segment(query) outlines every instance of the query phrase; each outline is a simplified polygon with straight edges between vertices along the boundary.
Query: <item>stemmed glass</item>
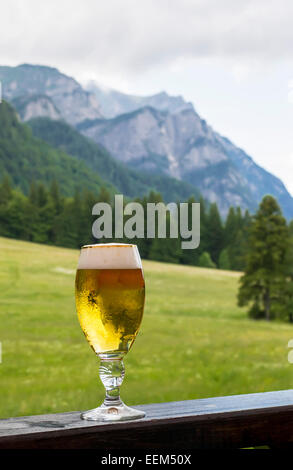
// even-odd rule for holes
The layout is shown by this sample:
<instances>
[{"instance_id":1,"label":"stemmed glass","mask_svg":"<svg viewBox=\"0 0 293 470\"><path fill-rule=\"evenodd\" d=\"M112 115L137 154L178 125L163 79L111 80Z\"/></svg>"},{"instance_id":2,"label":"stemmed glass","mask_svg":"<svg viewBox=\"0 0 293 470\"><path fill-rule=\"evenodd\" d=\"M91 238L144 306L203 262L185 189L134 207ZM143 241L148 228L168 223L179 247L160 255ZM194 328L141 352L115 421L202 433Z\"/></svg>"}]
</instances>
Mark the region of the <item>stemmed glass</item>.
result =
<instances>
[{"instance_id":1,"label":"stemmed glass","mask_svg":"<svg viewBox=\"0 0 293 470\"><path fill-rule=\"evenodd\" d=\"M141 323L143 314L145 297L145 284L140 256L136 245L128 244L113 244L106 244L84 245L81 250L77 269L75 287L76 307L80 324L88 342L100 359L99 375L106 391L104 402L97 408L84 412L81 416L84 420L110 421L131 420L141 418L146 414L142 411L126 406L120 398L120 389L125 373L123 359L131 347L138 333Z\"/></svg>"}]
</instances>

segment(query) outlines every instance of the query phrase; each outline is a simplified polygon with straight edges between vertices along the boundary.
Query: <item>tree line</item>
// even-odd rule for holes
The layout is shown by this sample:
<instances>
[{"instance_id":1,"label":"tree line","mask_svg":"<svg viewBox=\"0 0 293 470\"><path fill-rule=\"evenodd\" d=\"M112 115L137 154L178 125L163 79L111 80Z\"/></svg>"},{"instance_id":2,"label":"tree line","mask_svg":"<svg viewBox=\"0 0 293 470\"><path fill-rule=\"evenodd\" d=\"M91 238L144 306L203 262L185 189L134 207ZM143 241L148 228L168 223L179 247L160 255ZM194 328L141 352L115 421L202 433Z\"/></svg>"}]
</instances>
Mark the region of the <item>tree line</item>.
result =
<instances>
[{"instance_id":1,"label":"tree line","mask_svg":"<svg viewBox=\"0 0 293 470\"><path fill-rule=\"evenodd\" d=\"M48 187L42 183L32 182L27 196L20 190L12 187L9 177L5 177L0 185L0 235L29 241L73 248L78 248L85 244L99 242L92 236L92 225L95 218L92 214L92 208L96 202L106 202L113 205L113 197L107 189L102 187L97 195L89 190L75 191L74 197L63 197L58 184L54 179ZM243 213L239 208L231 208L225 220L222 220L216 203L208 204L201 197L199 201L201 214L200 220L201 239L200 246L194 250L182 250L181 245L181 239L161 239L157 236L153 239L142 238L135 241L143 258L167 262L178 263L215 268L238 270L242 270L244 266L244 258L247 241L247 230L250 223L251 217L247 211ZM146 197L134 199L145 207L148 202L158 203L163 201L162 197L158 192L151 191ZM135 242L125 239L114 239L108 240L102 239L101 242ZM194 197L185 202L195 202Z\"/></svg>"}]
</instances>

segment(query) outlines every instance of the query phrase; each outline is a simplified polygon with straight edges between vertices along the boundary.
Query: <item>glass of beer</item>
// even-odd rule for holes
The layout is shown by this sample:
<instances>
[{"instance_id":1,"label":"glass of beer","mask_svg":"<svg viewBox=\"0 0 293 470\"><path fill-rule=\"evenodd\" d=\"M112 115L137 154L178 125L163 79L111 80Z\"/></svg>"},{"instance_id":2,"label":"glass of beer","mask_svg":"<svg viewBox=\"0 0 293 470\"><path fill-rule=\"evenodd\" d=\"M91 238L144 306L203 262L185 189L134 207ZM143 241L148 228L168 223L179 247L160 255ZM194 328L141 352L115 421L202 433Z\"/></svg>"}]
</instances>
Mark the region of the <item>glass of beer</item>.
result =
<instances>
[{"instance_id":1,"label":"glass of beer","mask_svg":"<svg viewBox=\"0 0 293 470\"><path fill-rule=\"evenodd\" d=\"M138 333L141 323L143 314L145 297L145 284L140 256L136 244L105 244L85 245L81 249L76 276L75 290L76 300L76 307L80 324L87 340L94 351L100 358L99 374L106 391L104 402L97 408L87 411L81 415L81 419L100 421L110 421L131 420L141 418L146 414L140 410L131 408L123 403L120 397L120 389L125 373L123 358L130 349Z\"/></svg>"}]
</instances>

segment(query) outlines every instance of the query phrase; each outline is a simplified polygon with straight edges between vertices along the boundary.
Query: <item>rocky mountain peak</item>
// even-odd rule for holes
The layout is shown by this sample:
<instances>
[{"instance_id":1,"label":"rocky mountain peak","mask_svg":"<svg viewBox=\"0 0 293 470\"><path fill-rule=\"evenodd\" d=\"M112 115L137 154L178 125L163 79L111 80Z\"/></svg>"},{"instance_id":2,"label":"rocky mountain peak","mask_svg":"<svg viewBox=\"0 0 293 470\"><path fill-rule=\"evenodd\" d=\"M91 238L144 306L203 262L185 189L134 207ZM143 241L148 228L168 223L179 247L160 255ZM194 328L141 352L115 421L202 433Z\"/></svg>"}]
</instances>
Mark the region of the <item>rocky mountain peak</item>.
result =
<instances>
[{"instance_id":1,"label":"rocky mountain peak","mask_svg":"<svg viewBox=\"0 0 293 470\"><path fill-rule=\"evenodd\" d=\"M121 114L125 114L149 106L159 110L174 113L183 109L193 109L192 103L187 102L180 96L172 96L164 91L159 92L153 95L147 96L131 95L114 90L100 85L93 81L91 81L84 85L88 91L95 94L100 104L102 113L106 118L112 118Z\"/></svg>"},{"instance_id":2,"label":"rocky mountain peak","mask_svg":"<svg viewBox=\"0 0 293 470\"><path fill-rule=\"evenodd\" d=\"M30 111L21 110L22 115L29 118L43 116L44 107L35 106L35 96L47 96L51 101L61 117L69 123L74 125L86 119L93 119L102 117L100 110L99 104L95 96L88 91L84 90L81 86L75 79L60 72L55 68L39 65L22 64L16 67L0 67L0 79L3 85L3 97L9 101L23 97L30 108ZM39 109L42 114L37 114ZM31 97L31 104L29 97Z\"/></svg>"}]
</instances>

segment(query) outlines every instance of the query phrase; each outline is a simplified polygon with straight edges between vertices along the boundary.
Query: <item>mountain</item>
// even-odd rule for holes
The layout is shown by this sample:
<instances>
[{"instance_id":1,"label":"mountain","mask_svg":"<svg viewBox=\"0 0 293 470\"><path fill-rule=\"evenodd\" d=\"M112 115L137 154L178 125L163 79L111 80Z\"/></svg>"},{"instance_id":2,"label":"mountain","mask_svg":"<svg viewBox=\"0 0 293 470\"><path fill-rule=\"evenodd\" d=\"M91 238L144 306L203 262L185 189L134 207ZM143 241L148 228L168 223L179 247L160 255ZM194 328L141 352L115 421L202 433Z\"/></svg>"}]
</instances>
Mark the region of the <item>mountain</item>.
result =
<instances>
[{"instance_id":1,"label":"mountain","mask_svg":"<svg viewBox=\"0 0 293 470\"><path fill-rule=\"evenodd\" d=\"M8 102L3 101L0 105L0 182L4 176L9 175L14 185L27 193L32 181L38 181L48 184L53 180L57 181L63 194L67 196L73 195L76 189L88 189L97 194L103 185L114 194L115 188L100 177L98 173L91 170L81 161L71 156L67 155L64 151L55 149L43 141L34 137L31 130L27 125L20 123L14 110Z\"/></svg>"},{"instance_id":2,"label":"mountain","mask_svg":"<svg viewBox=\"0 0 293 470\"><path fill-rule=\"evenodd\" d=\"M94 119L102 117L98 103L94 94L84 90L76 80L61 73L55 68L43 66L38 66L27 64L23 64L16 67L0 66L0 80L2 83L3 98L10 102L13 102L20 114L24 120L39 116L47 116L51 118L62 118L69 123L74 125L86 119ZM44 96L49 98L45 104L44 100ZM43 112L47 107L48 113ZM38 105L36 105L37 101L38 96ZM41 109L40 113L37 111ZM53 109L54 117L52 114Z\"/></svg>"},{"instance_id":3,"label":"mountain","mask_svg":"<svg viewBox=\"0 0 293 470\"><path fill-rule=\"evenodd\" d=\"M110 119L87 120L77 126L82 133L107 148L114 157L132 167L145 171L168 175L197 187L204 197L211 202L216 201L222 214L226 214L231 205L254 211L260 201L265 194L271 194L277 198L287 218L293 218L293 199L280 180L259 166L241 149L236 146L230 141L216 133L196 112L192 107L178 110L172 113L156 109L148 106L126 114Z\"/></svg>"},{"instance_id":4,"label":"mountain","mask_svg":"<svg viewBox=\"0 0 293 470\"><path fill-rule=\"evenodd\" d=\"M73 126L81 133L108 151L102 163L88 157L90 152L88 143L81 152L76 145L77 134L75 134L74 143L67 148L67 152L83 160L94 171L103 172L108 159L110 167L114 169L113 157L125 166L103 173L104 178L115 184L119 190L125 189L130 194L143 195L145 187L161 188L164 196L173 197L192 192L196 187L207 200L217 202L223 216L231 205L254 211L264 194L271 194L277 198L287 218L293 218L293 199L280 180L256 164L252 158L228 139L220 135L207 124L196 112L191 103L186 103L182 97L173 97L164 92L148 97L139 97L104 88L90 82L85 90L77 81L50 67L23 64L17 67L0 67L0 80L2 81L4 97L15 106L22 120L26 121L36 117L45 116L55 120L62 129L62 120ZM53 144L59 147L66 144L61 140ZM126 165L135 173L127 172ZM95 153L96 147L90 150ZM48 139L49 143L52 135Z\"/></svg>"},{"instance_id":5,"label":"mountain","mask_svg":"<svg viewBox=\"0 0 293 470\"><path fill-rule=\"evenodd\" d=\"M118 161L110 155L108 151L100 145L82 135L74 128L63 121L54 121L47 118L35 118L28 122L35 136L45 141L54 148L58 148L77 158L86 164L88 168L99 173L100 176L115 186L120 193L133 198L145 195L152 189L161 193L165 201L183 201L188 199L192 194L199 199L199 192L193 185L187 184L165 175L155 174L137 171Z\"/></svg>"},{"instance_id":6,"label":"mountain","mask_svg":"<svg viewBox=\"0 0 293 470\"><path fill-rule=\"evenodd\" d=\"M84 86L87 90L95 95L100 105L101 112L105 118L112 118L116 116L134 111L144 107L149 106L162 111L167 111L172 113L180 110L193 108L192 104L186 101L180 96L171 96L163 91L154 95L144 97L144 96L129 95L112 89L99 86L95 81L90 81Z\"/></svg>"}]
</instances>

